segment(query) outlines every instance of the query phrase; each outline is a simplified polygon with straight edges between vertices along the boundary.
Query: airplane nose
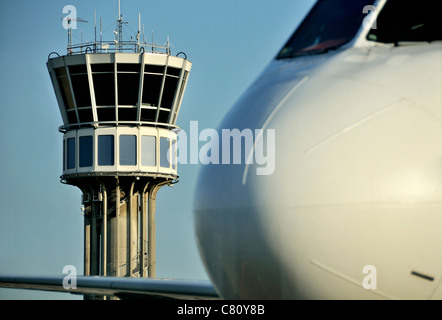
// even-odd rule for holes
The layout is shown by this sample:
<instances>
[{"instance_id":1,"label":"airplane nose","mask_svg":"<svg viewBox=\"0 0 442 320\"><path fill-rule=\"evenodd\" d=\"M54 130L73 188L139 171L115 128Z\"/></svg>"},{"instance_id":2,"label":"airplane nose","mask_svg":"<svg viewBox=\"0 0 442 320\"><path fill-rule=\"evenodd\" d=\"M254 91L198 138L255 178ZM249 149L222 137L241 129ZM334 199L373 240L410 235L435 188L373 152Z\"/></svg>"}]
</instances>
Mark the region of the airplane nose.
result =
<instances>
[{"instance_id":1,"label":"airplane nose","mask_svg":"<svg viewBox=\"0 0 442 320\"><path fill-rule=\"evenodd\" d=\"M198 245L209 275L220 293L226 298L272 299L317 296L315 282L304 279L330 279L316 269L311 270L313 261L319 266L336 263L341 275L361 277L360 269L367 260L393 278L398 266L423 266L423 262L441 254L432 244L442 241L435 225L440 225L440 205L442 198L441 125L436 115L440 114L440 79L425 82L430 87L411 97L407 91L391 90L386 78L385 64L374 61L371 67L345 63L345 56L340 62L332 61L316 68L304 69L295 63L279 63L265 72L246 92L224 119L218 132L221 138L223 129L257 129L274 130L275 171L267 175L257 175L260 163L244 163L249 157L244 155L240 164L210 164L201 168L195 199L195 222ZM268 137L264 131L261 139L266 150L270 150ZM424 88L417 78L407 86ZM391 265L388 261L406 261L401 265ZM409 271L403 270L405 280L410 282ZM398 228L398 220L402 232L391 232ZM425 98L426 104L416 103ZM353 242L363 245L359 249ZM342 259L333 258L338 253Z\"/></svg>"}]
</instances>

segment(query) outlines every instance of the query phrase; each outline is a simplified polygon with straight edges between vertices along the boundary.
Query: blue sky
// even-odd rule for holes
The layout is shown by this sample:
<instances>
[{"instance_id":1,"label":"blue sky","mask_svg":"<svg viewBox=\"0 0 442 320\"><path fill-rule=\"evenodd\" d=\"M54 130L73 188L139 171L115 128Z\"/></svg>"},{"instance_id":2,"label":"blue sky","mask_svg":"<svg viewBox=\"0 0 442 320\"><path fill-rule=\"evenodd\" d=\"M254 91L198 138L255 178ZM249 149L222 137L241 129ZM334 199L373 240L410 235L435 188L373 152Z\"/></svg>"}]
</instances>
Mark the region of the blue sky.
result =
<instances>
[{"instance_id":1,"label":"blue sky","mask_svg":"<svg viewBox=\"0 0 442 320\"><path fill-rule=\"evenodd\" d=\"M0 167L0 274L45 275L62 274L63 266L74 265L81 275L83 271L83 217L81 213L80 189L60 183L59 177L62 173L62 134L57 131L62 122L46 66L48 54L54 50L63 56L66 52L67 32L62 26L63 6L75 5L78 17L90 22L79 23L73 33L73 42L88 41L94 40L94 10L103 21L104 39L112 39L118 12L118 0L100 0L88 1L61 0L23 1L3 1L0 13L0 38L2 45L0 52ZM124 37L135 36L138 24L138 11L145 29L146 38L150 41L153 29L156 43L164 43L168 35L172 44L172 55L182 50L193 64L192 70L177 124L187 131L191 121L198 121L199 129L216 128L228 110L276 54L313 4L314 0L187 0L138 1L122 0L121 7L124 20L129 22L125 29ZM183 164L178 167L180 182L172 188L163 187L157 195L157 278L208 279L198 253L194 236L192 206L199 165ZM66 299L77 298L70 295L1 289L0 299Z\"/></svg>"}]
</instances>

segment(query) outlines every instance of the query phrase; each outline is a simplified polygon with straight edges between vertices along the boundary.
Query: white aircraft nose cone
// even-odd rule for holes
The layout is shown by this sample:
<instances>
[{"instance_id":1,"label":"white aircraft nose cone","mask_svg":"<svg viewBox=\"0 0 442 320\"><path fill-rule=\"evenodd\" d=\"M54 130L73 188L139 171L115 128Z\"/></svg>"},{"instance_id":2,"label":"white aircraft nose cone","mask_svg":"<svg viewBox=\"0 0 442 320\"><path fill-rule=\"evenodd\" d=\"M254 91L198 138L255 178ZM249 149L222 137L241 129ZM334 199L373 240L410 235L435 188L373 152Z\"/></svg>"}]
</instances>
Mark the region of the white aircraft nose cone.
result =
<instances>
[{"instance_id":1,"label":"white aircraft nose cone","mask_svg":"<svg viewBox=\"0 0 442 320\"><path fill-rule=\"evenodd\" d=\"M405 82L397 78L395 69L389 81L385 68L397 68L397 64L384 64L382 59L389 60L391 56L356 62L347 53L315 68L292 73L288 64L285 71L264 73L225 118L221 128L275 129L275 171L268 175L256 175L259 164L209 165L202 168L195 203L195 219L199 245L210 276L222 295L229 298L371 298L428 298L436 287L417 281L410 271L419 270L434 277L440 273L442 251L433 244L442 242L441 226L442 180L442 141L440 120L440 88L424 95L424 86L416 78L409 84L414 96L403 89ZM367 265L376 266L379 287L376 292L363 289L364 269ZM413 59L417 69L422 69L421 59ZM391 89L399 80L403 86ZM409 73L415 74L408 59ZM435 80L427 84L437 88Z\"/></svg>"}]
</instances>

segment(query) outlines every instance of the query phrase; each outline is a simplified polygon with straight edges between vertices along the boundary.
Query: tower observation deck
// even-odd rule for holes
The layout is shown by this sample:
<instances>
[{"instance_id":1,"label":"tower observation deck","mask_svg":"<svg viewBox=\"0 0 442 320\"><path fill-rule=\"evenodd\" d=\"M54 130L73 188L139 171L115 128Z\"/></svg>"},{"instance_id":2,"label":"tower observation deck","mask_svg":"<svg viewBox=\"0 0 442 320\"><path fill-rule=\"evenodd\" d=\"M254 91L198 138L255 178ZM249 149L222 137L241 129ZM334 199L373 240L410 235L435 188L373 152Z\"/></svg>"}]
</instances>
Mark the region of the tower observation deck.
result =
<instances>
[{"instance_id":1,"label":"tower observation deck","mask_svg":"<svg viewBox=\"0 0 442 320\"><path fill-rule=\"evenodd\" d=\"M97 41L75 45L70 40L64 57L54 53L49 54L47 65L59 107L63 123L59 130L63 135L63 172L60 182L78 187L82 192L82 202L84 206L84 275L155 277L155 201L157 192L161 186L178 182L177 165L177 133L179 129L176 123L192 64L183 53L171 55L169 44L162 46L139 42L139 31L135 41L123 41L120 37L112 42ZM120 14L116 29L121 30L123 22Z\"/></svg>"}]
</instances>

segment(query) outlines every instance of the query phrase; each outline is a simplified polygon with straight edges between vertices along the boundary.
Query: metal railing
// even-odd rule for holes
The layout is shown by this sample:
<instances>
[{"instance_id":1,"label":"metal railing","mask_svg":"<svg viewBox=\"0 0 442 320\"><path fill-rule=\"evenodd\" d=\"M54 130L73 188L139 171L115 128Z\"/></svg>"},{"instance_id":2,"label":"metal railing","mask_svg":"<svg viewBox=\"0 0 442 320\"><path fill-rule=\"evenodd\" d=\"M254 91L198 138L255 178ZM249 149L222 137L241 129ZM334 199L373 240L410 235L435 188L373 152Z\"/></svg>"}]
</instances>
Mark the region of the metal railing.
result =
<instances>
[{"instance_id":1,"label":"metal railing","mask_svg":"<svg viewBox=\"0 0 442 320\"><path fill-rule=\"evenodd\" d=\"M170 130L179 130L181 129L178 125L169 123L149 121L124 121L118 120L120 121L105 121L85 122L81 122L66 124L63 125L58 128L59 132L64 133L74 128L85 127L111 126L115 127L120 125L125 126L143 126L158 127L162 127L166 128Z\"/></svg>"},{"instance_id":2,"label":"metal railing","mask_svg":"<svg viewBox=\"0 0 442 320\"><path fill-rule=\"evenodd\" d=\"M101 41L89 42L73 45L67 45L67 54L70 55L90 53L113 53L117 52L148 53L154 53L165 54L170 55L170 44L168 40L166 44L159 45L152 43L133 41L123 41L119 42L115 40L113 41Z\"/></svg>"}]
</instances>

